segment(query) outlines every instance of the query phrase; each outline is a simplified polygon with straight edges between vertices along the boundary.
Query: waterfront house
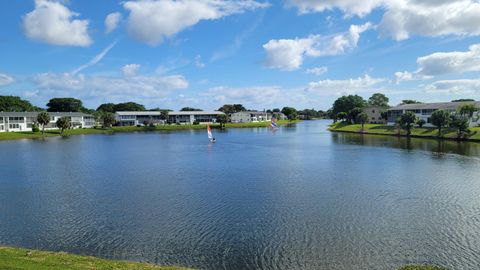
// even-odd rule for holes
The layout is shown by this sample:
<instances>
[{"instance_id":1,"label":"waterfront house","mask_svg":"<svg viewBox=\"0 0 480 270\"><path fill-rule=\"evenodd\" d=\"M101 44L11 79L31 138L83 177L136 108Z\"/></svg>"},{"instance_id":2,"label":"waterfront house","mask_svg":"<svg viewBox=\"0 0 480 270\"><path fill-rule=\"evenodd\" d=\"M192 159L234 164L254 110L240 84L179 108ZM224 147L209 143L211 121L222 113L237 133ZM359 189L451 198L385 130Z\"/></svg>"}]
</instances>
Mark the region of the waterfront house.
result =
<instances>
[{"instance_id":1,"label":"waterfront house","mask_svg":"<svg viewBox=\"0 0 480 270\"><path fill-rule=\"evenodd\" d=\"M157 111L120 111L116 113L116 119L118 124L122 126L148 125L152 124L156 125L165 123L167 121L170 123L186 124L201 123L213 123L217 122L217 117L225 113L218 111L178 111L176 112L172 111L168 112L168 119L162 119L161 112Z\"/></svg>"},{"instance_id":2,"label":"waterfront house","mask_svg":"<svg viewBox=\"0 0 480 270\"><path fill-rule=\"evenodd\" d=\"M230 118L232 123L238 123L255 122L270 121L272 117L273 116L269 113L257 111L240 111L242 112L237 112L232 114Z\"/></svg>"},{"instance_id":3,"label":"waterfront house","mask_svg":"<svg viewBox=\"0 0 480 270\"><path fill-rule=\"evenodd\" d=\"M480 102L443 102L439 103L429 103L409 104L405 104L394 107L388 109L388 118L387 123L392 125L395 124L397 119L403 114L410 111L415 113L418 118L425 121L425 126L432 126L430 118L433 112L440 109L448 111L451 113L456 114L461 105L468 104L475 104L477 108L480 108ZM475 115L470 120L470 126L476 126L480 124L480 115L478 111L473 114Z\"/></svg>"},{"instance_id":4,"label":"waterfront house","mask_svg":"<svg viewBox=\"0 0 480 270\"><path fill-rule=\"evenodd\" d=\"M369 106L362 109L364 113L366 113L368 117L368 122L374 124L385 124L386 122L386 120L381 117L381 113L387 111L388 108L387 107L377 106Z\"/></svg>"},{"instance_id":5,"label":"waterfront house","mask_svg":"<svg viewBox=\"0 0 480 270\"><path fill-rule=\"evenodd\" d=\"M0 112L0 132L30 131L32 131L33 124L37 122L37 117L40 112ZM72 128L92 128L95 124L95 118L91 115L83 113L77 112L48 112L50 116L50 123L44 127L46 130L53 129L57 129L56 122L59 118L64 117L68 117L71 122Z\"/></svg>"}]
</instances>

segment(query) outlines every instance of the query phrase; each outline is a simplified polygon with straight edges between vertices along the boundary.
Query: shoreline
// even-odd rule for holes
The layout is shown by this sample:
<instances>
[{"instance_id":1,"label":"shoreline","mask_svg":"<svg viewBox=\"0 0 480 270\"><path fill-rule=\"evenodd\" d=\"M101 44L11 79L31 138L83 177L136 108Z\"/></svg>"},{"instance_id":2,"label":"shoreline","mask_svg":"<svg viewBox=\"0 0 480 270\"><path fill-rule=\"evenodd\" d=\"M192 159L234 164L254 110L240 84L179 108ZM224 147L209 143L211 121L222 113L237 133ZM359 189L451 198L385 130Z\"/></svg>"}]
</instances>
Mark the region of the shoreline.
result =
<instances>
[{"instance_id":1,"label":"shoreline","mask_svg":"<svg viewBox=\"0 0 480 270\"><path fill-rule=\"evenodd\" d=\"M39 269L65 270L70 269L96 269L145 270L192 270L194 269L177 266L164 266L152 264L121 260L112 260L99 258L91 256L84 256L61 252L56 252L36 250L12 247L0 246L0 269L34 270Z\"/></svg>"},{"instance_id":2,"label":"shoreline","mask_svg":"<svg viewBox=\"0 0 480 270\"><path fill-rule=\"evenodd\" d=\"M173 124L169 125L160 125L152 127L146 126L136 127L138 126L115 126L111 128L82 128L65 130L63 134L60 134L60 130L46 130L43 137L41 131L37 132L28 131L22 132L0 132L0 141L4 141L28 139L39 139L51 137L64 137L80 135L99 134L131 133L136 132L152 132L171 131L194 130L206 129L207 125L203 124L195 125L191 124L185 125L180 125ZM249 123L229 123L225 124L225 129L234 128L268 128L271 122L251 122ZM299 120L290 121L288 120L280 120L276 123L280 125L285 125L299 122ZM211 127L215 129L221 129L220 124L212 124Z\"/></svg>"},{"instance_id":3,"label":"shoreline","mask_svg":"<svg viewBox=\"0 0 480 270\"><path fill-rule=\"evenodd\" d=\"M384 124L364 124L364 130L362 130L361 124L348 124L342 122L330 125L331 126L327 129L332 132L351 133L357 134L378 135L408 138L415 138L426 139L443 140L461 142L467 142L480 143L480 127L476 127L470 128L471 134L469 138L456 138L456 131L450 128L444 128L442 136L438 136L438 132L437 128L426 127L420 128L417 127L412 129L412 134L408 136L402 129L400 132L393 126L389 126Z\"/></svg>"}]
</instances>

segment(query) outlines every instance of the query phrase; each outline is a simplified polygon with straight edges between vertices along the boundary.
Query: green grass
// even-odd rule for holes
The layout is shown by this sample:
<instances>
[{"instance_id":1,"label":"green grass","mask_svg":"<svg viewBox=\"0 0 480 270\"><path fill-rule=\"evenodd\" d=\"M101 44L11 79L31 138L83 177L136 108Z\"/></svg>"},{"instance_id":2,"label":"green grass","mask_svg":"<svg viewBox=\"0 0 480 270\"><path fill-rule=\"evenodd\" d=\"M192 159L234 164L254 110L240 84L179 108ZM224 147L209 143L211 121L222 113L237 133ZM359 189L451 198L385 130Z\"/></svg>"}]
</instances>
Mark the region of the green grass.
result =
<instances>
[{"instance_id":1,"label":"green grass","mask_svg":"<svg viewBox=\"0 0 480 270\"><path fill-rule=\"evenodd\" d=\"M186 268L171 266L158 266L149 264L121 261L108 260L91 257L74 255L61 252L51 252L31 250L18 248L0 247L0 269L23 270L82 270L86 269L105 270L111 270L115 269L124 270L188 270Z\"/></svg>"},{"instance_id":2,"label":"green grass","mask_svg":"<svg viewBox=\"0 0 480 270\"><path fill-rule=\"evenodd\" d=\"M408 265L410 266L405 266L398 269L399 270L446 270L446 268L439 267L437 266L419 265Z\"/></svg>"},{"instance_id":3,"label":"green grass","mask_svg":"<svg viewBox=\"0 0 480 270\"><path fill-rule=\"evenodd\" d=\"M362 126L359 124L348 124L344 122L340 122L331 125L329 129L332 131L348 132L359 133L374 134L389 135L398 135L405 136L406 132L403 130L399 130L392 126L380 124L364 124L364 129L362 132ZM456 130L450 128L446 128L442 129L442 136L438 136L438 129L429 127L419 128L417 127L412 129L411 136L414 137L439 138L448 139L457 139L457 134ZM470 129L468 140L476 141L480 141L480 127L475 127Z\"/></svg>"},{"instance_id":4,"label":"green grass","mask_svg":"<svg viewBox=\"0 0 480 270\"><path fill-rule=\"evenodd\" d=\"M45 137L64 136L82 135L91 134L108 134L126 132L138 132L161 131L172 131L183 130L202 129L206 129L206 125L159 125L154 127L120 126L116 126L110 129L97 128L77 129L66 130L61 135L59 130L53 130L45 131ZM42 135L41 132L0 132L0 140L36 139L41 139ZM254 122L252 123L227 123L225 128L243 128L266 127L270 126L270 122ZM299 121L295 121L282 120L277 123L281 125L298 122ZM220 124L213 124L212 128L220 128Z\"/></svg>"}]
</instances>

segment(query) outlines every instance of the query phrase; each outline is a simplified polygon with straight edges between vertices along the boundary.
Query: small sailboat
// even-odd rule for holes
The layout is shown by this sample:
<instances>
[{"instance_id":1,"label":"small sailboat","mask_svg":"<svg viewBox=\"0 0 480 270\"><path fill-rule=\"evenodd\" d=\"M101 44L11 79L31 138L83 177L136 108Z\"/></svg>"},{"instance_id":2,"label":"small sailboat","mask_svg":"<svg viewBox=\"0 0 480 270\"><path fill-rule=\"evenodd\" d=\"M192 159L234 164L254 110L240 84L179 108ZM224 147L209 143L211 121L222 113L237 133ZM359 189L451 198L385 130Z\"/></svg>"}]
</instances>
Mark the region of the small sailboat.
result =
<instances>
[{"instance_id":1,"label":"small sailboat","mask_svg":"<svg viewBox=\"0 0 480 270\"><path fill-rule=\"evenodd\" d=\"M278 129L277 119L273 117L272 116L270 127L275 130Z\"/></svg>"},{"instance_id":2,"label":"small sailboat","mask_svg":"<svg viewBox=\"0 0 480 270\"><path fill-rule=\"evenodd\" d=\"M211 127L209 126L211 125L207 125L207 132L208 138L211 143L215 143L216 141L216 140L213 136Z\"/></svg>"}]
</instances>

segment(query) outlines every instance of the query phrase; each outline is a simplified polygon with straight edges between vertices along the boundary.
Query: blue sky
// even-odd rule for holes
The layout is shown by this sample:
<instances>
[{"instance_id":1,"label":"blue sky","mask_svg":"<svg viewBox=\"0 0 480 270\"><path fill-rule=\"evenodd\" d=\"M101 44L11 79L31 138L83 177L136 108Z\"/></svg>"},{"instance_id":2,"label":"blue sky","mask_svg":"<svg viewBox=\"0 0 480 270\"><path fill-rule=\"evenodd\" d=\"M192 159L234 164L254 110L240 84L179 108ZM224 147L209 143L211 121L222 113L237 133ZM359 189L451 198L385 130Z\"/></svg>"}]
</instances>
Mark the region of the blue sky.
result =
<instances>
[{"instance_id":1,"label":"blue sky","mask_svg":"<svg viewBox=\"0 0 480 270\"><path fill-rule=\"evenodd\" d=\"M392 106L404 99L415 99L426 102L447 101L459 98L480 98L480 3L476 0L449 1L445 0L290 0L280 1L158 0L103 1L85 0L19 0L0 2L0 95L18 95L41 107L52 97L74 97L82 99L87 107L96 108L100 103L134 101L150 107L177 109L186 106L215 109L226 103L243 103L247 108L258 109L292 106L302 108L328 109L336 98L345 94L358 94L366 98L376 92L386 93Z\"/></svg>"}]
</instances>

